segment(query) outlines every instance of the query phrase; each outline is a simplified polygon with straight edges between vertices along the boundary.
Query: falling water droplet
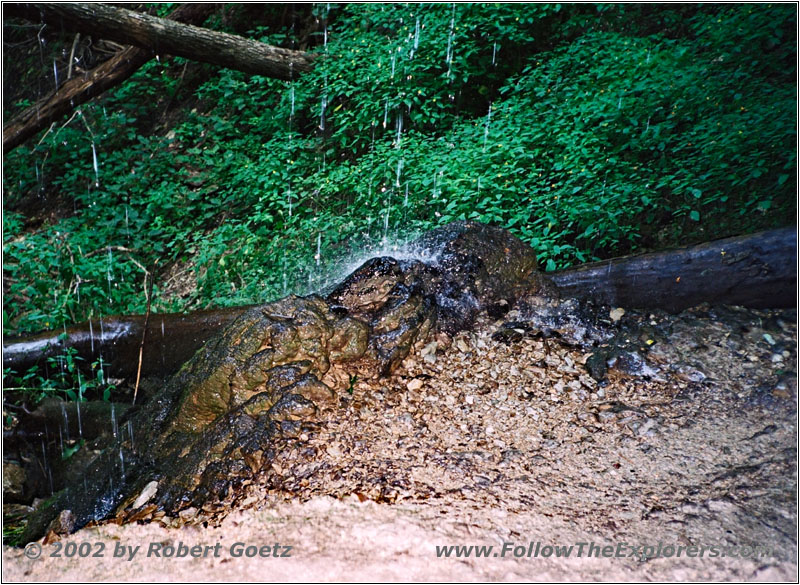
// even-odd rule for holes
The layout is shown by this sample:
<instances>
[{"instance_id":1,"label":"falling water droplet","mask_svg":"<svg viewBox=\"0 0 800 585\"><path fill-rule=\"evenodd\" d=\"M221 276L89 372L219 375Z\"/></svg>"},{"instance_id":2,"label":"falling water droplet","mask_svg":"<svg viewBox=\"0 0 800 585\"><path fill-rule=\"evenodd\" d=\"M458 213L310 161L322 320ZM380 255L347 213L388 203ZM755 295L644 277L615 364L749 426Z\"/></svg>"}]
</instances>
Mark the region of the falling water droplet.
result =
<instances>
[{"instance_id":1,"label":"falling water droplet","mask_svg":"<svg viewBox=\"0 0 800 585\"><path fill-rule=\"evenodd\" d=\"M116 416L115 411L115 407L113 403L112 402L111 409L111 413L112 431L113 437L116 438L118 434L118 428Z\"/></svg>"},{"instance_id":2,"label":"falling water droplet","mask_svg":"<svg viewBox=\"0 0 800 585\"><path fill-rule=\"evenodd\" d=\"M108 297L109 304L113 304L113 300L111 294L111 283L114 279L112 272L112 268L113 258L112 253L110 245L107 249L108 256L107 271Z\"/></svg>"},{"instance_id":3,"label":"falling water droplet","mask_svg":"<svg viewBox=\"0 0 800 585\"><path fill-rule=\"evenodd\" d=\"M486 120L485 127L483 146L483 151L485 154L486 150L487 142L488 138L491 119L492 109L492 104L490 103L488 112Z\"/></svg>"},{"instance_id":4,"label":"falling water droplet","mask_svg":"<svg viewBox=\"0 0 800 585\"><path fill-rule=\"evenodd\" d=\"M77 402L76 405L77 421L78 427L79 437L82 438L82 431L81 410L81 402Z\"/></svg>"},{"instance_id":5,"label":"falling water droplet","mask_svg":"<svg viewBox=\"0 0 800 585\"><path fill-rule=\"evenodd\" d=\"M494 66L496 66L497 45L496 41L493 45L492 64Z\"/></svg>"},{"instance_id":6,"label":"falling water droplet","mask_svg":"<svg viewBox=\"0 0 800 585\"><path fill-rule=\"evenodd\" d=\"M398 189L401 186L400 181L401 174L404 163L404 159L402 158L397 161L399 162L398 163L396 173L396 180L395 185Z\"/></svg>"},{"instance_id":7,"label":"falling water droplet","mask_svg":"<svg viewBox=\"0 0 800 585\"><path fill-rule=\"evenodd\" d=\"M55 60L53 62L54 77L55 81L55 86L57 87L59 86L58 73L57 64Z\"/></svg>"},{"instance_id":8,"label":"falling water droplet","mask_svg":"<svg viewBox=\"0 0 800 585\"><path fill-rule=\"evenodd\" d=\"M324 36L324 49L327 53L327 48L328 36L327 29L328 17L330 9L330 5L329 2L326 6L324 18L323 22Z\"/></svg>"},{"instance_id":9,"label":"falling water droplet","mask_svg":"<svg viewBox=\"0 0 800 585\"><path fill-rule=\"evenodd\" d=\"M327 95L323 95L321 99L320 122L319 129L324 132L325 128L325 113L327 105Z\"/></svg>"},{"instance_id":10,"label":"falling water droplet","mask_svg":"<svg viewBox=\"0 0 800 585\"><path fill-rule=\"evenodd\" d=\"M131 448L131 451L135 452L134 436L133 431L132 421L130 420L129 419L127 423L129 439Z\"/></svg>"},{"instance_id":11,"label":"falling water droplet","mask_svg":"<svg viewBox=\"0 0 800 585\"><path fill-rule=\"evenodd\" d=\"M62 402L61 405L62 416L64 420L64 426L66 435L66 439L69 440L69 426L68 415L66 409L65 403ZM62 452L63 450L63 444L62 446ZM61 427L59 429L61 432Z\"/></svg>"},{"instance_id":12,"label":"falling water droplet","mask_svg":"<svg viewBox=\"0 0 800 585\"><path fill-rule=\"evenodd\" d=\"M401 141L401 137L403 126L403 115L400 111L397 120L397 133L395 147L400 149Z\"/></svg>"},{"instance_id":13,"label":"falling water droplet","mask_svg":"<svg viewBox=\"0 0 800 585\"><path fill-rule=\"evenodd\" d=\"M448 67L447 73L448 83L451 82L451 73L453 54L454 35L455 25L455 2L452 5L452 14L449 33L448 38L447 50L446 55L446 63Z\"/></svg>"},{"instance_id":14,"label":"falling water droplet","mask_svg":"<svg viewBox=\"0 0 800 585\"><path fill-rule=\"evenodd\" d=\"M96 187L99 187L99 169L97 155L95 145L92 141L93 164L96 179L95 184Z\"/></svg>"},{"instance_id":15,"label":"falling water droplet","mask_svg":"<svg viewBox=\"0 0 800 585\"><path fill-rule=\"evenodd\" d=\"M390 216L390 204L389 206L390 199L387 199L387 204L385 209L384 220L384 228L382 240L382 245L385 246L388 240L389 214Z\"/></svg>"},{"instance_id":16,"label":"falling water droplet","mask_svg":"<svg viewBox=\"0 0 800 585\"><path fill-rule=\"evenodd\" d=\"M317 251L315 257L316 262L316 266L319 268L321 260L321 232L318 232L317 243Z\"/></svg>"},{"instance_id":17,"label":"falling water droplet","mask_svg":"<svg viewBox=\"0 0 800 585\"><path fill-rule=\"evenodd\" d=\"M286 268L286 259L285 252L284 250L283 261L283 270L282 274L283 278L283 295L285 296L287 293L288 286L288 282Z\"/></svg>"}]
</instances>

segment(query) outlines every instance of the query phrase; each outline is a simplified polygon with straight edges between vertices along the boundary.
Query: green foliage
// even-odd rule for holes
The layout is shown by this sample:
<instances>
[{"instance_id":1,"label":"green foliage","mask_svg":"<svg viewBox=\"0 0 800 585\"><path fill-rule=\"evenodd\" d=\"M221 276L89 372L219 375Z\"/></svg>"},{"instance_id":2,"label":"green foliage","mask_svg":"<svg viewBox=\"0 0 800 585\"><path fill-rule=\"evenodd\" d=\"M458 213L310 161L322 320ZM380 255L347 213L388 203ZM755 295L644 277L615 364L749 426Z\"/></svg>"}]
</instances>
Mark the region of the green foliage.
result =
<instances>
[{"instance_id":1,"label":"green foliage","mask_svg":"<svg viewBox=\"0 0 800 585\"><path fill-rule=\"evenodd\" d=\"M104 372L105 364L101 358L86 366L74 347L66 347L63 353L49 358L44 372L37 366L33 366L21 375L9 368L3 370L3 387L5 392L24 396L24 402L36 404L46 397L54 397L72 401L101 400L109 401L116 386L107 382ZM67 335L62 334L61 340Z\"/></svg>"},{"instance_id":2,"label":"green foliage","mask_svg":"<svg viewBox=\"0 0 800 585\"><path fill-rule=\"evenodd\" d=\"M314 70L289 83L233 71L204 69L207 80L189 91L182 82L185 61L150 62L129 81L87 106L69 122L5 156L4 191L9 201L58 196L60 212L34 229L25 215L7 212L3 219L7 330L54 328L95 315L145 311L144 269L190 266L198 285L187 297L165 296L167 276L157 276L155 310L260 302L325 286L338 264L353 254L388 247L421 231L461 218L507 226L535 248L546 270L639 249L687 243L780 225L796 216L795 9L787 5L693 5L343 4L319 4L313 10L321 25L313 37L318 58ZM291 45L298 31L254 24L250 35L266 42ZM179 117L166 111L173 102L182 104Z\"/></svg>"}]
</instances>

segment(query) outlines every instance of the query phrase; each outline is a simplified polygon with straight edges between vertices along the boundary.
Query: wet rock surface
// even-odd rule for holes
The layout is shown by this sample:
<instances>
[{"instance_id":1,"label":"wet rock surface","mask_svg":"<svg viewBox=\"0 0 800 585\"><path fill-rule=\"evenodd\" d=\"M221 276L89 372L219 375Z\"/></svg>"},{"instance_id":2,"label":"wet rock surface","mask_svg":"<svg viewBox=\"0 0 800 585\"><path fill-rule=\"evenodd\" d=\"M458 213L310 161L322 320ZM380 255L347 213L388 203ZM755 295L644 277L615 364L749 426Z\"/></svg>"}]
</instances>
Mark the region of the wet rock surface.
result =
<instances>
[{"instance_id":1,"label":"wet rock surface","mask_svg":"<svg viewBox=\"0 0 800 585\"><path fill-rule=\"evenodd\" d=\"M70 510L74 528L110 517L120 521L173 515L189 518L198 513L224 509L228 499L269 469L284 440L293 440L312 427L322 410L338 407L337 397L352 387L353 380L390 375L415 347L423 347L432 335L454 333L470 326L481 311L501 301L512 305L521 294L543 290L533 251L507 232L480 224L460 222L429 233L417 245L435 253L435 263L378 258L367 262L327 297L291 297L246 311L209 342L142 408L128 412L115 427L113 444L104 447L100 438L84 451L97 454L82 472L82 481L73 483L41 505L29 522L21 539L26 542L54 529L59 512ZM148 499L141 496L145 489L153 493ZM343 373L347 365L357 373Z\"/></svg>"}]
</instances>

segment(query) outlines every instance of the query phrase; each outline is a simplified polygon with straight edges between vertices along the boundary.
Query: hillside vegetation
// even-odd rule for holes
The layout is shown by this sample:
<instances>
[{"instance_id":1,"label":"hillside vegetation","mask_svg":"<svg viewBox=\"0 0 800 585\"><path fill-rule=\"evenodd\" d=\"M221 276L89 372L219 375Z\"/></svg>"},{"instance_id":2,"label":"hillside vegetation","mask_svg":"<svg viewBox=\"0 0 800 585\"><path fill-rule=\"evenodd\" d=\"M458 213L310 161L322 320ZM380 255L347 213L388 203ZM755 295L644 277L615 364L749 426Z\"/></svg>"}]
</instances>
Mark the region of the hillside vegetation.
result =
<instances>
[{"instance_id":1,"label":"hillside vegetation","mask_svg":"<svg viewBox=\"0 0 800 585\"><path fill-rule=\"evenodd\" d=\"M228 6L205 26L319 54L314 70L290 83L160 56L128 80L3 158L4 330L12 333L55 328L93 316L145 312L144 269L154 272L154 312L253 303L322 287L335 265L356 251L385 248L432 227L463 218L507 227L534 248L547 271L633 251L680 245L794 223L796 214L796 6L791 4L618 5L316 4L290 13L282 5ZM22 87L4 107L5 119L46 92L56 73L64 77L73 33L8 21L4 60ZM169 6L149 7L165 15Z\"/></svg>"}]
</instances>

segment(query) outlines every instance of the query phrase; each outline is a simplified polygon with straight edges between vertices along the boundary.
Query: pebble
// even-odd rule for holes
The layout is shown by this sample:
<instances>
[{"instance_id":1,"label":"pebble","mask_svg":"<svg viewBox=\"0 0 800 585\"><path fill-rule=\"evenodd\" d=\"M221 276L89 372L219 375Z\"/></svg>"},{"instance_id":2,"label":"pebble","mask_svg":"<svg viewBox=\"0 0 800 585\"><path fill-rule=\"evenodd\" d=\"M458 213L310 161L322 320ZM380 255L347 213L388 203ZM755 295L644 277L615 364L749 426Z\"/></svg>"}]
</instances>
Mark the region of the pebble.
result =
<instances>
[{"instance_id":1,"label":"pebble","mask_svg":"<svg viewBox=\"0 0 800 585\"><path fill-rule=\"evenodd\" d=\"M422 380L416 378L408 382L407 386L408 390L413 391L420 389L423 385L423 384Z\"/></svg>"}]
</instances>

